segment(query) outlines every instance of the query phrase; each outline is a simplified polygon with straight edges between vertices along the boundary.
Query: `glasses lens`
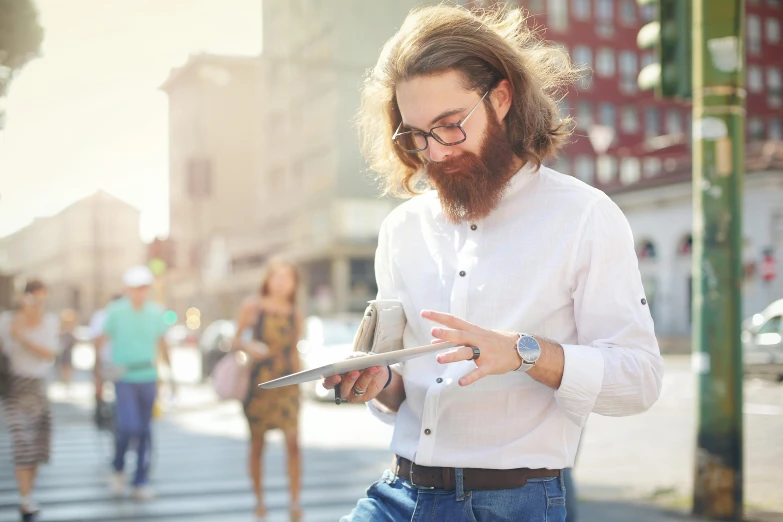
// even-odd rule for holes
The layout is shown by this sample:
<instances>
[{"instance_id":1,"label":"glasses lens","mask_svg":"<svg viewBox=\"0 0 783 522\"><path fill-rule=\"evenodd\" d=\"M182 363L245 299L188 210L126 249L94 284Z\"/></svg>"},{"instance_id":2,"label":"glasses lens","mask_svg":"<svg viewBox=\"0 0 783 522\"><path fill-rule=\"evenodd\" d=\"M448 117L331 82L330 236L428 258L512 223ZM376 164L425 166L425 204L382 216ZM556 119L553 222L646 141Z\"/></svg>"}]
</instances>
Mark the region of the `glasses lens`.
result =
<instances>
[{"instance_id":1,"label":"glasses lens","mask_svg":"<svg viewBox=\"0 0 783 522\"><path fill-rule=\"evenodd\" d=\"M414 152L422 150L427 147L426 135L419 132L411 131L413 132L406 132L398 135L395 142L403 149L409 152Z\"/></svg>"},{"instance_id":2,"label":"glasses lens","mask_svg":"<svg viewBox=\"0 0 783 522\"><path fill-rule=\"evenodd\" d=\"M442 143L446 145L453 145L461 142L465 140L466 136L464 132L460 126L456 124L433 128L431 132Z\"/></svg>"}]
</instances>

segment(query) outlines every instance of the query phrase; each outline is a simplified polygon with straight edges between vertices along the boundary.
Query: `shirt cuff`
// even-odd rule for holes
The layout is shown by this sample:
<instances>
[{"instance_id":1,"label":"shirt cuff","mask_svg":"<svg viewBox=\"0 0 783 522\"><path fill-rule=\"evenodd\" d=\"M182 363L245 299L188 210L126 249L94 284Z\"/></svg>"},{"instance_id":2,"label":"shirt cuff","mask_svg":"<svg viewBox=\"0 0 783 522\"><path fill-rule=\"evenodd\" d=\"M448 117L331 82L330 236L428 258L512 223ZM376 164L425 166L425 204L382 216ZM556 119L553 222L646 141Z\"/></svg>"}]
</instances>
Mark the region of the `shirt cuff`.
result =
<instances>
[{"instance_id":1,"label":"shirt cuff","mask_svg":"<svg viewBox=\"0 0 783 522\"><path fill-rule=\"evenodd\" d=\"M383 411L378 408L374 405L374 399L366 403L371 413L377 418L384 423L392 426L396 423L397 413L392 413L387 411Z\"/></svg>"},{"instance_id":2,"label":"shirt cuff","mask_svg":"<svg viewBox=\"0 0 783 522\"><path fill-rule=\"evenodd\" d=\"M555 393L555 397L560 407L564 409L567 417L573 422L580 427L584 425L595 404L602 387L604 371L604 362L603 355L599 349L594 347L581 345L563 345L564 355L564 371L560 386Z\"/></svg>"}]
</instances>

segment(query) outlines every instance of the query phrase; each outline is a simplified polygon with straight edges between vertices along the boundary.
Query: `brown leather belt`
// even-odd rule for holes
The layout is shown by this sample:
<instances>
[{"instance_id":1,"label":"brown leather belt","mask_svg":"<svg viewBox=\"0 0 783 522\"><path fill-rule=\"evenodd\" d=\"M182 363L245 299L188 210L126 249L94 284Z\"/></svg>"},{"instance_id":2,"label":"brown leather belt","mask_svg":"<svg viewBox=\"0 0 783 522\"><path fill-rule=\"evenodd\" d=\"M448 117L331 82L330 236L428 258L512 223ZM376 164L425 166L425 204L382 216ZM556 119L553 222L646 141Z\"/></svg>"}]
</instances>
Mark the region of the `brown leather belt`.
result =
<instances>
[{"instance_id":1,"label":"brown leather belt","mask_svg":"<svg viewBox=\"0 0 783 522\"><path fill-rule=\"evenodd\" d=\"M556 477L560 476L560 470L522 468L501 470L497 469L463 468L463 490L496 490L517 488L525 485L529 478ZM410 481L414 486L443 489L448 491L456 489L456 474L454 468L418 466L405 458L397 456L395 470L398 476Z\"/></svg>"}]
</instances>

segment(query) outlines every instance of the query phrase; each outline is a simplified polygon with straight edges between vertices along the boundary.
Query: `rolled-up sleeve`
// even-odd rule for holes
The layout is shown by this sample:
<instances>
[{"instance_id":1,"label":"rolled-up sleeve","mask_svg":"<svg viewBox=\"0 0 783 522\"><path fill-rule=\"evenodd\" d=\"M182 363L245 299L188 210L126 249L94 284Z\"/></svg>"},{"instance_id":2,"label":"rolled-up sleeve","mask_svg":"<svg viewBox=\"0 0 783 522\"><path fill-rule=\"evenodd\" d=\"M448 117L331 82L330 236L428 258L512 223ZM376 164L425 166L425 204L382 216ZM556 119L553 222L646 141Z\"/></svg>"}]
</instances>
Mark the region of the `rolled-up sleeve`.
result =
<instances>
[{"instance_id":1,"label":"rolled-up sleeve","mask_svg":"<svg viewBox=\"0 0 783 522\"><path fill-rule=\"evenodd\" d=\"M388 231L388 217L383 223L379 232L378 246L376 252L374 264L376 283L378 288L377 299L395 299L398 297L395 289L392 275ZM374 400L367 403L369 409L372 414L383 422L387 424L393 425L396 420L397 416L396 412L382 411L373 404ZM401 374L402 368L402 364L395 365L396 373Z\"/></svg>"},{"instance_id":2,"label":"rolled-up sleeve","mask_svg":"<svg viewBox=\"0 0 783 522\"><path fill-rule=\"evenodd\" d=\"M561 384L554 396L570 420L582 427L591 412L609 416L624 416L640 413L650 408L659 397L663 372L663 362L655 335L653 322L641 280L630 227L621 210L609 198L599 198L586 210L580 224L580 231L569 269L578 343L564 345L565 368Z\"/></svg>"}]
</instances>

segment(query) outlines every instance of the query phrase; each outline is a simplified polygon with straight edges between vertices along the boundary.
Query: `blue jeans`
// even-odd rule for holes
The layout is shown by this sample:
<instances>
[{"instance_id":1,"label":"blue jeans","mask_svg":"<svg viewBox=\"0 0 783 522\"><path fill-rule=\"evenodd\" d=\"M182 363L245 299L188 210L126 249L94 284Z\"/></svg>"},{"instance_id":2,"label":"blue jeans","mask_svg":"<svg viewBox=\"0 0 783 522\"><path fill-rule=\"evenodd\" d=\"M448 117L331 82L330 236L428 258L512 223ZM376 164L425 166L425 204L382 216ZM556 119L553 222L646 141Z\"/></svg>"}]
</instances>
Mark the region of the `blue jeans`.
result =
<instances>
[{"instance_id":1,"label":"blue jeans","mask_svg":"<svg viewBox=\"0 0 783 522\"><path fill-rule=\"evenodd\" d=\"M566 516L565 489L562 477L529 479L523 487L503 490L479 490L465 491L462 487L462 470L458 469L456 476L456 490L428 489L414 487L408 480L396 476L389 470L384 472L382 479L371 485L367 492L367 498L360 499L351 514L342 518L340 522L402 522L437 521L462 522L564 522Z\"/></svg>"},{"instance_id":2,"label":"blue jeans","mask_svg":"<svg viewBox=\"0 0 783 522\"><path fill-rule=\"evenodd\" d=\"M114 470L121 473L124 468L125 455L131 440L136 439L137 465L133 481L133 485L137 487L146 484L148 480L149 460L151 445L151 431L150 426L157 389L156 382L135 383L115 382L115 389L116 400L115 407L115 457L113 463Z\"/></svg>"}]
</instances>

